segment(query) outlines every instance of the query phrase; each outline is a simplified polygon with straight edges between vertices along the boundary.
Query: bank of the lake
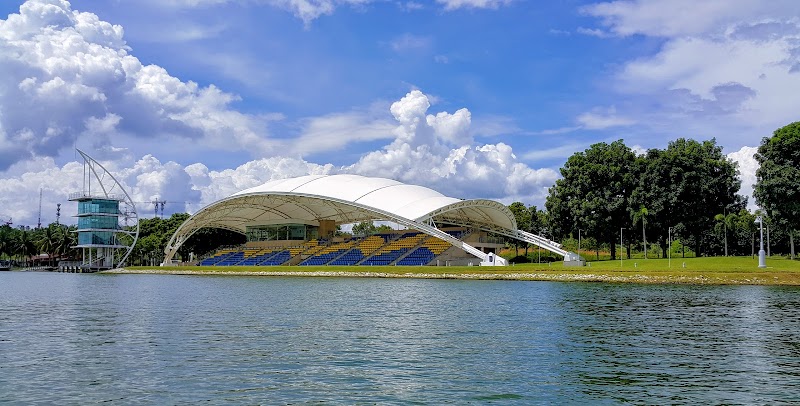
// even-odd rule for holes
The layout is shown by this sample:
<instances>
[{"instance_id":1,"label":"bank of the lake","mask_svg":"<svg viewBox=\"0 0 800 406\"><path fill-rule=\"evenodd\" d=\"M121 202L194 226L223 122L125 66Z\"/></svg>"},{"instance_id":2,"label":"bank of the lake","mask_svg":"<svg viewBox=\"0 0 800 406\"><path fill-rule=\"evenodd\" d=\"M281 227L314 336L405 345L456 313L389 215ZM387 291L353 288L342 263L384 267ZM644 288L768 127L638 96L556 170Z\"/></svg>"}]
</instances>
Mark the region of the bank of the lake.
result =
<instances>
[{"instance_id":1,"label":"bank of the lake","mask_svg":"<svg viewBox=\"0 0 800 406\"><path fill-rule=\"evenodd\" d=\"M781 285L800 286L800 262L782 258L769 258L766 268L757 268L757 260L750 257L702 257L704 258L642 259L591 262L585 267L565 267L562 263L540 264L518 264L507 267L434 267L430 266L408 267L383 266L361 267L311 266L243 267L234 266L224 267L133 267L111 270L106 273L196 275L247 275L309 277L355 277L498 280L565 281L596 282L665 284L743 285Z\"/></svg>"}]
</instances>

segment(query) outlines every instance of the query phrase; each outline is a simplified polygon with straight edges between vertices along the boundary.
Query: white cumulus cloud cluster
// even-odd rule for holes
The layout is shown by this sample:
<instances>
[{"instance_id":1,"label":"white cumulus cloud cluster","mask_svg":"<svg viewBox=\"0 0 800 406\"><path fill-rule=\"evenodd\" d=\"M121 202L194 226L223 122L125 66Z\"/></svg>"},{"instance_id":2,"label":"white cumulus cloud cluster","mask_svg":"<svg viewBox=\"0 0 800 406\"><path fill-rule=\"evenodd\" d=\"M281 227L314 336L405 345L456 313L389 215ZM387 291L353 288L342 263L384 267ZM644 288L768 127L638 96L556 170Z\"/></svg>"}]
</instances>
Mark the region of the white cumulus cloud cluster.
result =
<instances>
[{"instance_id":1,"label":"white cumulus cloud cluster","mask_svg":"<svg viewBox=\"0 0 800 406\"><path fill-rule=\"evenodd\" d=\"M753 195L754 186L756 182L756 175L759 165L754 156L758 149L757 147L753 147L743 146L740 150L727 154L728 158L737 163L740 174L741 186L739 194L748 198L748 209L752 211L756 209L756 204Z\"/></svg>"},{"instance_id":2,"label":"white cumulus cloud cluster","mask_svg":"<svg viewBox=\"0 0 800 406\"><path fill-rule=\"evenodd\" d=\"M518 160L511 147L503 143L482 145L476 145L470 135L471 113L466 109L459 109L454 113L440 112L436 114L427 114L430 104L428 97L419 90L414 90L391 106L391 112L399 125L395 130L396 139L381 150L366 154L359 161L343 170L349 172L395 179L409 183L426 185L451 196L466 198L484 197L508 201L518 199L528 202L540 202L558 175L552 169L533 169Z\"/></svg>"},{"instance_id":3,"label":"white cumulus cloud cluster","mask_svg":"<svg viewBox=\"0 0 800 406\"><path fill-rule=\"evenodd\" d=\"M225 149L235 148L261 152L267 152L272 144L265 136L264 123L262 119L235 111L228 105L237 98L213 86L202 87L191 81L185 82L172 76L164 69L155 65L145 65L132 55L123 38L123 27L99 20L93 13L74 11L66 0L30 0L20 6L19 13L0 21L0 117L0 170L6 169L15 162L35 156L54 156L77 143L99 149L114 150L116 144L140 145L142 141L168 148L180 146L190 141L201 142L210 147Z\"/></svg>"}]
</instances>

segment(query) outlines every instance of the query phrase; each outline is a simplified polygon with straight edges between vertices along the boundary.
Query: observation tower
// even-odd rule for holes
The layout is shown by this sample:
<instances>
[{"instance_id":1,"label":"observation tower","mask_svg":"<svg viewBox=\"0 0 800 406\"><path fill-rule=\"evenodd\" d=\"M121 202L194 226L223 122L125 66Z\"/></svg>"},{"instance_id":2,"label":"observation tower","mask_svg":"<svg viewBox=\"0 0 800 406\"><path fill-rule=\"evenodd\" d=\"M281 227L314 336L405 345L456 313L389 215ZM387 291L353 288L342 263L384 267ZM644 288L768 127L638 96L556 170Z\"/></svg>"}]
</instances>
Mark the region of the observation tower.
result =
<instances>
[{"instance_id":1,"label":"observation tower","mask_svg":"<svg viewBox=\"0 0 800 406\"><path fill-rule=\"evenodd\" d=\"M78 244L73 248L80 248L82 252L81 270L90 272L110 269L122 266L130 254L138 238L139 230L138 217L135 205L120 183L98 162L80 150L76 150L83 159L83 187L82 191L69 194L69 200L78 202L78 230ZM129 227L120 223L121 217L126 224L132 218L137 224ZM121 204L125 210L120 210Z\"/></svg>"}]
</instances>

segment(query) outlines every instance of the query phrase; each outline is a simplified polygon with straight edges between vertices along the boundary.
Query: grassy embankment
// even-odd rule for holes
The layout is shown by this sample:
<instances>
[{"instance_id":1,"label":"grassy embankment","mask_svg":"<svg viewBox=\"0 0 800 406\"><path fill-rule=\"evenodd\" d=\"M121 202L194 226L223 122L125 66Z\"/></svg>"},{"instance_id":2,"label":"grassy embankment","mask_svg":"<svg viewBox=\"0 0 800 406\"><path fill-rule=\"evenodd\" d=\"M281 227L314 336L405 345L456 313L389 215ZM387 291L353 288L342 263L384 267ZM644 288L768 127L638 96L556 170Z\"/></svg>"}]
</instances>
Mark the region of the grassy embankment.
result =
<instances>
[{"instance_id":1,"label":"grassy embankment","mask_svg":"<svg viewBox=\"0 0 800 406\"><path fill-rule=\"evenodd\" d=\"M800 262L777 257L767 258L767 268L758 269L758 260L750 257L703 257L699 258L673 258L670 263L667 259L635 259L619 261L595 261L584 267L564 267L561 262L549 264L519 264L507 267L397 267L393 266L355 267L314 266L270 267L201 267L197 266L183 267L129 267L124 270L111 272L138 273L236 275L311 276L438 278L578 281L648 283L790 285L800 285Z\"/></svg>"}]
</instances>

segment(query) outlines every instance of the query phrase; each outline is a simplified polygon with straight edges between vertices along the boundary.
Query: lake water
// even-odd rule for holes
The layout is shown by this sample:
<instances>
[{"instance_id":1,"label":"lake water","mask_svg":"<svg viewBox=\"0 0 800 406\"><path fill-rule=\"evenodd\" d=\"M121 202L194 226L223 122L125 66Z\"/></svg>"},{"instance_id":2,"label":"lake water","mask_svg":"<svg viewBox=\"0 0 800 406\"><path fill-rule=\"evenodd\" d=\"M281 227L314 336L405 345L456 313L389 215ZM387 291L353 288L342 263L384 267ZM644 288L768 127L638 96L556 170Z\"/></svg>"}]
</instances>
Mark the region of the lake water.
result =
<instances>
[{"instance_id":1,"label":"lake water","mask_svg":"<svg viewBox=\"0 0 800 406\"><path fill-rule=\"evenodd\" d=\"M0 272L0 403L29 404L145 403L150 404L486 404L617 404L621 403L674 404L757 404L800 403L800 288L747 286L684 286L495 281L134 275L96 275Z\"/></svg>"}]
</instances>

